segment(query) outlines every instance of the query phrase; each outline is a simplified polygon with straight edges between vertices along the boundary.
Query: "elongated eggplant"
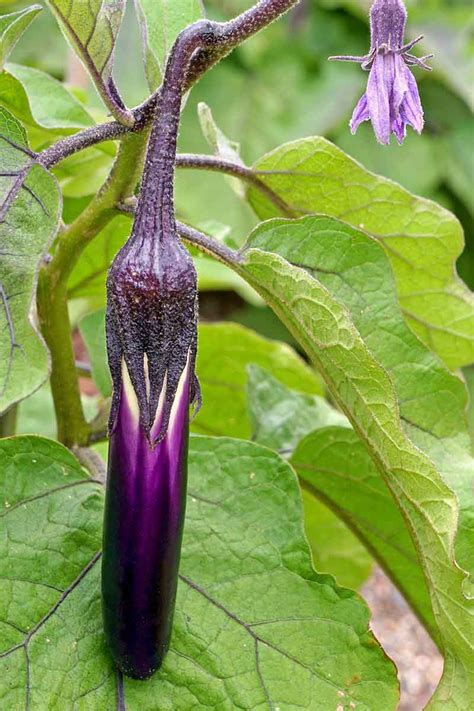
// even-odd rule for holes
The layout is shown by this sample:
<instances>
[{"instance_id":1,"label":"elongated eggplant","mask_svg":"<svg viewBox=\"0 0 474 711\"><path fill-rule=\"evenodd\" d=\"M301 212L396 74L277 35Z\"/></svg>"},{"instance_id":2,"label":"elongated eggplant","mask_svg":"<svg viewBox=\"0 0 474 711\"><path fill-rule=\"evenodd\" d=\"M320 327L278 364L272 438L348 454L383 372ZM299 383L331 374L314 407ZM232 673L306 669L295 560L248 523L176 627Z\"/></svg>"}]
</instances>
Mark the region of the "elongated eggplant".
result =
<instances>
[{"instance_id":1,"label":"elongated eggplant","mask_svg":"<svg viewBox=\"0 0 474 711\"><path fill-rule=\"evenodd\" d=\"M190 402L198 396L198 387L194 372L196 345L196 275L191 261L184 248L172 237L143 240L132 238L117 256L109 273L108 284L107 335L108 352L114 388L110 425L110 443L103 543L102 584L104 625L106 637L116 663L125 674L140 679L147 678L159 667L168 648L175 600L185 505L189 410Z\"/></svg>"},{"instance_id":2,"label":"elongated eggplant","mask_svg":"<svg viewBox=\"0 0 474 711\"><path fill-rule=\"evenodd\" d=\"M135 218L130 238L114 259L107 278L107 352L113 383L113 397L109 424L110 444L103 541L102 583L103 615L106 639L118 667L127 675L140 679L148 678L161 664L169 645L175 601L185 507L189 406L200 404L199 387L194 371L197 339L197 278L192 259L177 237L173 200L173 176L182 89L188 60L199 43L202 30L193 29L181 55L175 48L169 61L150 137Z\"/></svg>"},{"instance_id":3,"label":"elongated eggplant","mask_svg":"<svg viewBox=\"0 0 474 711\"><path fill-rule=\"evenodd\" d=\"M153 448L140 423L137 399L124 363L116 425L110 439L110 447L104 534L103 585L103 613L106 637L116 663L125 674L140 679L147 678L160 666L168 647L171 631L185 508L189 400L189 365L182 373L174 399L165 436Z\"/></svg>"}]
</instances>

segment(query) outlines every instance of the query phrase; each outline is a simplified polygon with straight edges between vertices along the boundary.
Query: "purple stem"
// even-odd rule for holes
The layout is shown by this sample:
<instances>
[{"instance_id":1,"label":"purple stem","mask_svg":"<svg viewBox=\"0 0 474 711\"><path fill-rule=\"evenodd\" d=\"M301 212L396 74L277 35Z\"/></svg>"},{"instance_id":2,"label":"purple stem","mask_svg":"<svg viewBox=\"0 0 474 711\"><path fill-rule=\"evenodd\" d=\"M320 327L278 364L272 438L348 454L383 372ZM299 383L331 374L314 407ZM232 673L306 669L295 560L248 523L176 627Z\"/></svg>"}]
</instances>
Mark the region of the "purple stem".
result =
<instances>
[{"instance_id":1,"label":"purple stem","mask_svg":"<svg viewBox=\"0 0 474 711\"><path fill-rule=\"evenodd\" d=\"M245 40L275 20L297 4L300 0L262 0L254 6L227 23L208 23L216 28L216 40L213 46L204 47L195 53L190 62L185 79L184 90L189 89L204 73ZM151 96L141 105L130 111L135 123L131 128L114 121L92 127L60 141L41 152L38 158L39 162L46 167L51 167L73 153L103 141L116 139L130 131L140 131L151 122L155 108L161 93L161 89ZM177 41L185 40L186 29Z\"/></svg>"}]
</instances>

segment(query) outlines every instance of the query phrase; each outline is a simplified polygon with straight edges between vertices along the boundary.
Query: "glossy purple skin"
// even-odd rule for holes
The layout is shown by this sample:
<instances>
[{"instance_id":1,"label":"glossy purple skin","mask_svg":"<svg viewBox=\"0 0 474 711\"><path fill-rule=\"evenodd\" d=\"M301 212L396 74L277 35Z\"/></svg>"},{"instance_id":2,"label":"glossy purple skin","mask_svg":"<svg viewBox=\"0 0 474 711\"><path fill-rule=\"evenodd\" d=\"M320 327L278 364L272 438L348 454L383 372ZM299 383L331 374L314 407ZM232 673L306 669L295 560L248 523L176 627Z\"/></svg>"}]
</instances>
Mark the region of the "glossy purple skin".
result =
<instances>
[{"instance_id":1,"label":"glossy purple skin","mask_svg":"<svg viewBox=\"0 0 474 711\"><path fill-rule=\"evenodd\" d=\"M165 436L152 450L139 422L130 383L122 386L117 418L110 439L106 501L104 521L102 575L103 612L105 635L116 664L125 675L145 680L160 667L169 645L174 610L185 508L189 414L189 368L186 368L174 402L170 422Z\"/></svg>"}]
</instances>

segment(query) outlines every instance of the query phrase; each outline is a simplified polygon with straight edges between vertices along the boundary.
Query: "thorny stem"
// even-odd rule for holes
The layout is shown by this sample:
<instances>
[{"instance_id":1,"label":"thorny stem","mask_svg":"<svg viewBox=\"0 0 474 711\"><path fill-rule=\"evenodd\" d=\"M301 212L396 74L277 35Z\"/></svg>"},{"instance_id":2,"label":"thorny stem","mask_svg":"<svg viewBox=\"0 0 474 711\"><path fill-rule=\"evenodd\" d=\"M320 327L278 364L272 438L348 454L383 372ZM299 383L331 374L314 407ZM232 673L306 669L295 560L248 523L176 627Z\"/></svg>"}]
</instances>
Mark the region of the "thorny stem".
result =
<instances>
[{"instance_id":1,"label":"thorny stem","mask_svg":"<svg viewBox=\"0 0 474 711\"><path fill-rule=\"evenodd\" d=\"M110 175L100 192L78 218L60 234L52 260L41 268L38 289L38 311L42 331L51 352L52 365L51 384L58 425L58 439L69 446L87 444L90 430L83 413L76 373L67 306L67 281L81 252L113 216L115 206L133 192L139 178L146 135L145 129L159 104L158 118L150 143L150 164L147 169L172 178L168 181L162 180L156 195L148 197L162 203L164 222L174 226L172 191L177 129L179 122L181 99L183 92L192 85L212 66L239 44L294 6L299 0L261 0L256 5L233 20L225 23L198 22L184 30L175 43L166 70L163 86L142 105L132 111L133 127L114 122L91 128L57 143L39 154L37 161L48 169L73 153L102 141L122 137L121 147ZM158 156L159 166L153 165L152 155ZM147 210L138 218L147 220ZM142 183L147 184L145 175Z\"/></svg>"}]
</instances>

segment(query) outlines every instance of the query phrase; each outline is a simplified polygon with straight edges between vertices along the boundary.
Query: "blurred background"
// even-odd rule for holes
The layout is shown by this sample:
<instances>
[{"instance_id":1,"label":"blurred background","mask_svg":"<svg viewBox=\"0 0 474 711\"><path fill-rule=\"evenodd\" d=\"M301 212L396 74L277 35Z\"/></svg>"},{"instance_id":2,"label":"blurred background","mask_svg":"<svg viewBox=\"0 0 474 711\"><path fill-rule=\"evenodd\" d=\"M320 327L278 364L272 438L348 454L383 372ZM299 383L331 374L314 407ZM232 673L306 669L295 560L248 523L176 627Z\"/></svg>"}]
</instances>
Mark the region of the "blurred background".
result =
<instances>
[{"instance_id":1,"label":"blurred background","mask_svg":"<svg viewBox=\"0 0 474 711\"><path fill-rule=\"evenodd\" d=\"M200 101L208 104L217 124L230 140L240 144L240 156L248 165L281 143L310 135L324 135L372 171L393 179L414 193L435 200L455 213L464 228L467 247L458 261L458 271L469 287L474 288L474 123L471 115L474 104L474 18L472 0L427 0L407 3L408 17L407 40L424 33L425 37L416 54L434 53L431 73L414 68L425 113L426 128L420 137L409 129L405 145L378 146L369 123L362 124L354 137L347 126L354 107L364 90L368 75L356 64L327 62L329 54L365 54L369 47L368 11L370 4L364 0L303 0L295 10L251 40L214 68L192 91L186 102L180 135L181 152L211 153L198 122L197 107ZM427 701L441 673L442 663L436 649L393 586L354 539L348 537L348 530L331 515L325 523L325 510L322 506L314 525L320 539L326 536L328 547L338 541L347 548L354 545L354 570L340 568L339 583L361 588L371 608L373 628L390 656L396 660L402 682L402 711L418 711ZM180 218L235 246L241 244L258 219L222 175L178 170L176 204ZM82 65L70 51L51 13L47 9L36 18L13 51L10 61L50 73L68 86L95 121L107 120L106 112ZM251 327L263 335L292 343L292 338L274 315L244 283L222 266L204 258L198 258L202 320L230 319ZM64 191L64 221L69 222L83 209L105 179L115 151L114 144L106 144L69 159L55 169ZM125 19L119 36L114 75L128 107L137 105L149 95L142 61L140 39L132 1L128 0ZM0 101L25 123L33 148L48 144L67 131L52 131L26 111L15 110L10 85L0 81ZM104 268L91 292L91 277L88 273L86 304L80 274L73 276L70 291L73 317L104 304ZM204 0L206 16L223 21L250 7L252 0ZM130 225L124 217L112 222L117 249ZM31 3L0 0L0 15L24 8ZM33 398L27 409L33 419L37 416ZM315 561L319 570L325 570L323 558ZM340 525L340 536L329 528Z\"/></svg>"}]
</instances>

